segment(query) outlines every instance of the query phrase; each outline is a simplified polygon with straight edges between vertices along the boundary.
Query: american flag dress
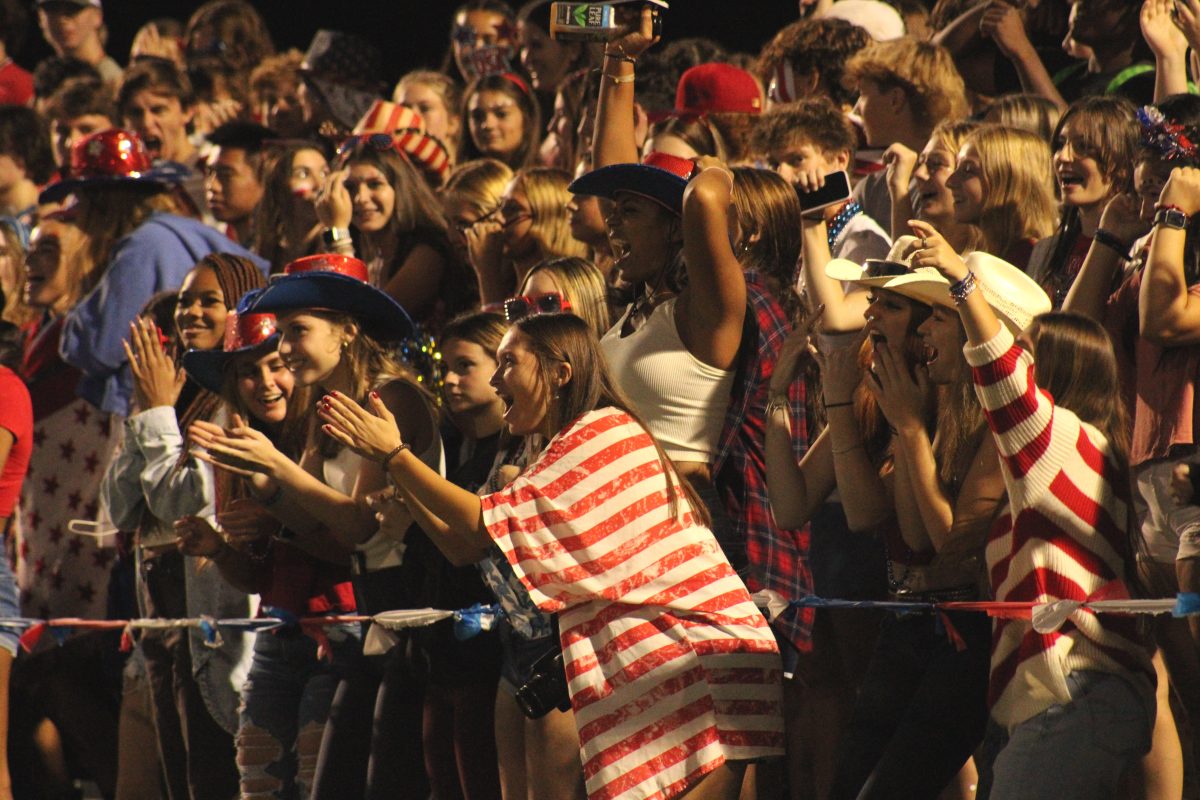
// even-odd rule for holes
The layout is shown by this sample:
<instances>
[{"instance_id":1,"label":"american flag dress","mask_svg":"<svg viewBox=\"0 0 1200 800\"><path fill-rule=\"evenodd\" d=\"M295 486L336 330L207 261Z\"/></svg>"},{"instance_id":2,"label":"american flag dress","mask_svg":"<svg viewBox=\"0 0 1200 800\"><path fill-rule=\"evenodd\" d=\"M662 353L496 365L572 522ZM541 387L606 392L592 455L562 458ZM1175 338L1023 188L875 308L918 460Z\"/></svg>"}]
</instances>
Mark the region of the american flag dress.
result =
<instances>
[{"instance_id":1,"label":"american flag dress","mask_svg":"<svg viewBox=\"0 0 1200 800\"><path fill-rule=\"evenodd\" d=\"M670 516L666 478L651 436L628 413L605 407L585 414L554 438L530 469L503 490L483 497L483 515L487 529L540 609L558 614L569 690L581 741L581 757L589 800L670 798L729 760L748 760L783 754L780 657L774 637L708 529L698 525L682 496L678 521Z\"/></svg>"}]
</instances>

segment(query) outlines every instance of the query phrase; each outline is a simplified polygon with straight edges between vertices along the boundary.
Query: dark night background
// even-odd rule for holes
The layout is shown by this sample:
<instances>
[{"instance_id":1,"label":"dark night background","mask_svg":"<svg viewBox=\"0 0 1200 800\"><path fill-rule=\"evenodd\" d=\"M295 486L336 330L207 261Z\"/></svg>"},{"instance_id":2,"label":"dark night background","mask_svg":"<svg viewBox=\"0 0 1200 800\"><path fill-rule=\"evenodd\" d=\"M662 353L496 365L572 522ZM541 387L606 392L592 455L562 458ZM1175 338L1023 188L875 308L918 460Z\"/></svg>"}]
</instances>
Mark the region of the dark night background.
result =
<instances>
[{"instance_id":1,"label":"dark night background","mask_svg":"<svg viewBox=\"0 0 1200 800\"><path fill-rule=\"evenodd\" d=\"M315 31L321 28L339 29L363 35L381 47L387 60L390 83L412 68L439 66L447 44L452 15L458 0L262 0L252 3L265 18L278 49L294 47L304 51ZM755 52L780 28L797 18L796 0L675 0L666 21L664 40L701 35L713 37L732 50ZM157 17L172 16L184 22L202 2L178 0L104 0L105 19L109 29L109 53L124 64L133 35L144 22ZM29 68L50 51L41 39L34 17L25 48L14 55L19 64Z\"/></svg>"}]
</instances>

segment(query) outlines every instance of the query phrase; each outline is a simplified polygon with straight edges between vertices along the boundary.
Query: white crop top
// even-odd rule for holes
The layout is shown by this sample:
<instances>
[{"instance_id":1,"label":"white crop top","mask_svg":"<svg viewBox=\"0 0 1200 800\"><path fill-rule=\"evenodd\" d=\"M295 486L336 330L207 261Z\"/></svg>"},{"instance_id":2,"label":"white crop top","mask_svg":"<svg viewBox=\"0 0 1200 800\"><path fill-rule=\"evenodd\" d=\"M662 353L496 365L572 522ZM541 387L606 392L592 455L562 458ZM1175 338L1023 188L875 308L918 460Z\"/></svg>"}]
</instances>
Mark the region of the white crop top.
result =
<instances>
[{"instance_id":1,"label":"white crop top","mask_svg":"<svg viewBox=\"0 0 1200 800\"><path fill-rule=\"evenodd\" d=\"M715 455L726 412L730 403L734 372L703 363L690 353L679 336L675 319L676 298L671 298L658 306L639 329L622 339L620 332L629 311L601 338L601 345L617 383L630 398L652 434L669 456L678 461L710 463Z\"/></svg>"}]
</instances>

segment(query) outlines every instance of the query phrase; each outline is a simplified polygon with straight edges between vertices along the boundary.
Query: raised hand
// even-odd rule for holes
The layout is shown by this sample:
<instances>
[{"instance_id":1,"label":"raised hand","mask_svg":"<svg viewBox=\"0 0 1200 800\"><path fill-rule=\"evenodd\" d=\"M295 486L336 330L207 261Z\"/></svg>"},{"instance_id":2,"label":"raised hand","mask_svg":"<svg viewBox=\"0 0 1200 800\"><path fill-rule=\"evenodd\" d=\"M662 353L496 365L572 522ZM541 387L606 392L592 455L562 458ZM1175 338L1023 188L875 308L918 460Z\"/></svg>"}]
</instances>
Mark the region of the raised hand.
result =
<instances>
[{"instance_id":1,"label":"raised hand","mask_svg":"<svg viewBox=\"0 0 1200 800\"><path fill-rule=\"evenodd\" d=\"M824 305L819 305L806 319L799 320L781 347L769 384L769 393L773 395L787 394L789 387L801 376L801 367L805 359L813 356L816 352L812 345L812 341L815 330L821 319L824 309Z\"/></svg>"},{"instance_id":2,"label":"raised hand","mask_svg":"<svg viewBox=\"0 0 1200 800\"><path fill-rule=\"evenodd\" d=\"M1150 224L1141 219L1140 212L1140 201L1136 196L1129 194L1118 194L1108 201L1102 213L1099 227L1115 236L1127 245L1131 245L1134 241L1147 233L1150 229Z\"/></svg>"},{"instance_id":3,"label":"raised hand","mask_svg":"<svg viewBox=\"0 0 1200 800\"><path fill-rule=\"evenodd\" d=\"M195 453L197 457L218 467L242 476L250 476L254 474L263 474L274 477L280 467L287 459L263 433L248 426L236 413L228 430L206 422L195 422L189 429L190 442L203 450Z\"/></svg>"},{"instance_id":4,"label":"raised hand","mask_svg":"<svg viewBox=\"0 0 1200 800\"><path fill-rule=\"evenodd\" d=\"M349 447L359 455L370 460L379 461L393 452L402 442L399 429L394 416L376 392L372 392L369 399L370 412L348 397L336 391L324 396L318 407L318 414L324 422L323 431Z\"/></svg>"},{"instance_id":5,"label":"raised hand","mask_svg":"<svg viewBox=\"0 0 1200 800\"><path fill-rule=\"evenodd\" d=\"M1173 4L1173 9L1175 13L1175 21L1183 34L1188 44L1193 50L1200 49L1200 0L1176 0Z\"/></svg>"},{"instance_id":6,"label":"raised hand","mask_svg":"<svg viewBox=\"0 0 1200 800\"><path fill-rule=\"evenodd\" d=\"M1188 41L1180 27L1176 22L1173 11L1176 5L1173 0L1145 0L1140 13L1140 24L1143 37L1157 59L1161 60L1166 57L1174 57L1182 61L1188 47Z\"/></svg>"},{"instance_id":7,"label":"raised hand","mask_svg":"<svg viewBox=\"0 0 1200 800\"><path fill-rule=\"evenodd\" d=\"M874 357L867 386L877 401L880 409L892 427L899 430L922 425L925 411L931 399L931 385L924 369L919 367L912 373L900 355L896 354L886 342L880 342L875 346Z\"/></svg>"},{"instance_id":8,"label":"raised hand","mask_svg":"<svg viewBox=\"0 0 1200 800\"><path fill-rule=\"evenodd\" d=\"M866 333L864 329L843 346L836 347L828 352L813 351L820 367L824 401L826 405L852 402L855 391L862 380L862 369L858 359Z\"/></svg>"},{"instance_id":9,"label":"raised hand","mask_svg":"<svg viewBox=\"0 0 1200 800\"><path fill-rule=\"evenodd\" d=\"M193 119L193 126L198 134L208 134L227 122L237 119L243 110L242 102L232 99L227 99L210 102L200 102L196 104Z\"/></svg>"},{"instance_id":10,"label":"raised hand","mask_svg":"<svg viewBox=\"0 0 1200 800\"><path fill-rule=\"evenodd\" d=\"M163 37L156 26L152 23L144 26L140 29L131 45L130 52L130 60L134 61L140 58L158 58L172 62L182 70L185 66L179 39L175 37Z\"/></svg>"},{"instance_id":11,"label":"raised hand","mask_svg":"<svg viewBox=\"0 0 1200 800\"><path fill-rule=\"evenodd\" d=\"M907 198L912 177L918 158L918 154L903 144L897 142L888 147L883 154L883 162L886 166L887 185L892 199Z\"/></svg>"},{"instance_id":12,"label":"raised hand","mask_svg":"<svg viewBox=\"0 0 1200 800\"><path fill-rule=\"evenodd\" d=\"M473 268L478 272L485 272L498 266L503 253L503 226L496 217L490 216L480 220L466 229L463 234L467 244L468 258Z\"/></svg>"},{"instance_id":13,"label":"raised hand","mask_svg":"<svg viewBox=\"0 0 1200 800\"><path fill-rule=\"evenodd\" d=\"M659 41L659 37L653 34L653 15L651 6L647 4L641 10L640 16L635 19L629 31L622 36L609 42L606 46L606 52L618 53L635 59L639 57L652 46Z\"/></svg>"},{"instance_id":14,"label":"raised hand","mask_svg":"<svg viewBox=\"0 0 1200 800\"><path fill-rule=\"evenodd\" d=\"M186 378L184 372L178 368L163 348L157 328L152 322L139 318L130 323L130 338L122 343L133 375L135 399L139 409L144 410L161 406L173 406L178 399Z\"/></svg>"},{"instance_id":15,"label":"raised hand","mask_svg":"<svg viewBox=\"0 0 1200 800\"><path fill-rule=\"evenodd\" d=\"M353 211L353 201L345 185L349 173L349 169L340 169L332 172L327 176L317 195L315 206L318 219L324 227L344 229L350 227Z\"/></svg>"},{"instance_id":16,"label":"raised hand","mask_svg":"<svg viewBox=\"0 0 1200 800\"><path fill-rule=\"evenodd\" d=\"M909 225L918 240L912 244L904 256L912 255L911 267L935 267L952 283L962 280L966 275L968 270L962 258L955 250L937 231L932 225L920 220L910 220Z\"/></svg>"},{"instance_id":17,"label":"raised hand","mask_svg":"<svg viewBox=\"0 0 1200 800\"><path fill-rule=\"evenodd\" d=\"M1178 167L1173 169L1160 195L1159 206L1175 206L1190 217L1200 210L1200 169L1189 167Z\"/></svg>"},{"instance_id":18,"label":"raised hand","mask_svg":"<svg viewBox=\"0 0 1200 800\"><path fill-rule=\"evenodd\" d=\"M980 30L983 35L991 38L1003 54L1009 58L1032 49L1021 13L1012 5L1002 0L993 0L984 13L980 23Z\"/></svg>"}]
</instances>

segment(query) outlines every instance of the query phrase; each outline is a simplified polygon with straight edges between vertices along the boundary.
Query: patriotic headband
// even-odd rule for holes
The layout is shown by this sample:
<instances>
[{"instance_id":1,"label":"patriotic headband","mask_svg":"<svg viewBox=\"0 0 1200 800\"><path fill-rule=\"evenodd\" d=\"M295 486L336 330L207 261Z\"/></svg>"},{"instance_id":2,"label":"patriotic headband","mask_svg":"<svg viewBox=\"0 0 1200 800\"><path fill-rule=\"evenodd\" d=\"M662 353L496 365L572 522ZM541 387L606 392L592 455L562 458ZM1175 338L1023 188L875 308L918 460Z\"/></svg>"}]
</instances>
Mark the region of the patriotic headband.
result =
<instances>
[{"instance_id":1,"label":"patriotic headband","mask_svg":"<svg viewBox=\"0 0 1200 800\"><path fill-rule=\"evenodd\" d=\"M1195 131L1187 126L1168 120L1156 106L1144 106L1137 111L1137 117L1141 127L1141 144L1157 153L1167 161L1188 160L1197 160L1200 156L1200 150L1195 141Z\"/></svg>"}]
</instances>

